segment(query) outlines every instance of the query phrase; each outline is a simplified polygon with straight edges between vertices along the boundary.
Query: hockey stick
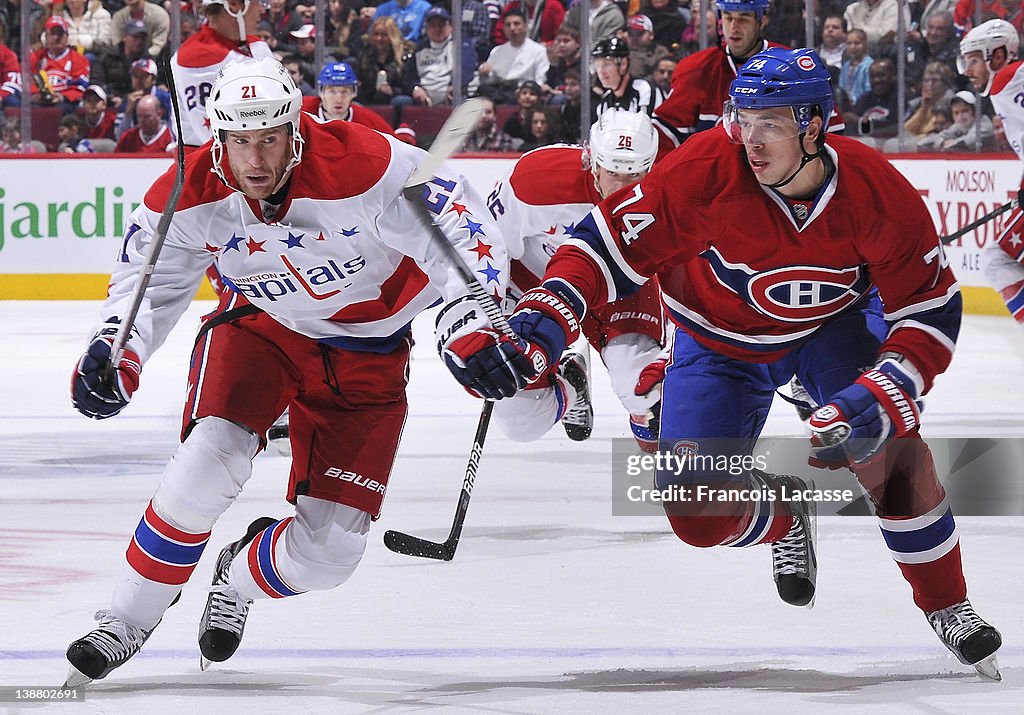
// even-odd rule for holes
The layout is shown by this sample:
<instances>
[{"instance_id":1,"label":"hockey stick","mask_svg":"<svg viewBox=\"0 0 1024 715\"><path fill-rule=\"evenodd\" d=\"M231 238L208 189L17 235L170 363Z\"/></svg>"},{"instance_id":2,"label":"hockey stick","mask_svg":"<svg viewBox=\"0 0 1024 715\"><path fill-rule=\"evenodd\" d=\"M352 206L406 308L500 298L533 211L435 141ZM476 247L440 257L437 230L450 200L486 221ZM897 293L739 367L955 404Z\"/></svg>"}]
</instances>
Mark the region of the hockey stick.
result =
<instances>
[{"instance_id":1,"label":"hockey stick","mask_svg":"<svg viewBox=\"0 0 1024 715\"><path fill-rule=\"evenodd\" d=\"M940 240L943 245L947 245L1004 213L1017 208L1020 204L1019 198L1010 201L953 233L947 236L940 237Z\"/></svg>"},{"instance_id":2,"label":"hockey stick","mask_svg":"<svg viewBox=\"0 0 1024 715\"><path fill-rule=\"evenodd\" d=\"M164 66L174 117L175 127L178 138L176 156L177 167L174 182L167 202L162 212L148 250L145 262L140 269L138 278L127 314L121 321L111 349L111 360L104 376L106 382L112 382L117 367L123 357L127 342L132 330L165 240L167 232L183 191L185 175L185 161L181 122L175 83L170 60L170 53L165 59Z\"/></svg>"},{"instance_id":3,"label":"hockey stick","mask_svg":"<svg viewBox=\"0 0 1024 715\"><path fill-rule=\"evenodd\" d=\"M429 180L447 157L458 148L476 125L483 104L482 100L471 99L456 108L446 122L429 150L430 156L411 176L404 190L406 198L412 202L435 243L445 254L450 266L457 272L472 296L482 308L493 326L510 337L515 337L498 305L479 283L458 252L434 221L421 199L424 183ZM384 539L385 546L396 553L438 560L451 561L454 557L465 521L493 408L493 402L484 400L450 533L444 542L434 542L393 530L385 531Z\"/></svg>"}]
</instances>

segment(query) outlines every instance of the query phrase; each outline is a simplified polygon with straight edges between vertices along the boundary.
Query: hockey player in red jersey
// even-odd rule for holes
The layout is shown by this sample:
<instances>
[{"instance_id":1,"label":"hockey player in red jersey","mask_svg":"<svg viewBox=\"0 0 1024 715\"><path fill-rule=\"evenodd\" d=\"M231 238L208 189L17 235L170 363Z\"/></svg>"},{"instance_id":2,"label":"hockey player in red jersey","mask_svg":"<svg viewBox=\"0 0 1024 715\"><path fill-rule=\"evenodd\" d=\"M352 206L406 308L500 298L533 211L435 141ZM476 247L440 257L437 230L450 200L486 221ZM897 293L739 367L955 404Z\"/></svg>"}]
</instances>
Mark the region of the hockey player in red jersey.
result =
<instances>
[{"instance_id":1,"label":"hockey player in red jersey","mask_svg":"<svg viewBox=\"0 0 1024 715\"><path fill-rule=\"evenodd\" d=\"M751 454L778 386L797 374L821 406L809 419L814 464L851 468L871 499L887 546L913 591L913 598L941 640L961 661L998 680L999 633L979 617L967 599L956 524L930 454L919 433L919 401L950 362L960 324L962 299L929 215L915 189L875 150L839 136L826 142L823 121L834 108L827 70L814 51L772 48L749 59L732 85L723 127L692 138L634 187L613 193L584 218L549 263L542 285L527 292L508 321L519 339L470 334L448 344L449 367L464 384L492 397L514 394L576 339L587 312L633 292L656 276L677 331L662 390L660 449L715 458ZM812 605L815 591L814 502L764 499L718 503L684 497L664 504L672 529L684 542L701 547L770 544L779 597L792 605ZM802 490L803 480L753 469L733 478L691 461L681 472L659 471L655 482L661 490L725 485L741 494Z\"/></svg>"},{"instance_id":2,"label":"hockey player in red jersey","mask_svg":"<svg viewBox=\"0 0 1024 715\"><path fill-rule=\"evenodd\" d=\"M270 48L254 31L262 16L263 7L259 0L201 0L202 9L207 21L200 29L183 42L171 60L181 116L181 141L189 148L195 148L210 140L211 132L206 110L206 102L218 73L228 63L249 57L259 59L272 56Z\"/></svg>"},{"instance_id":3,"label":"hockey player in red jersey","mask_svg":"<svg viewBox=\"0 0 1024 715\"><path fill-rule=\"evenodd\" d=\"M129 305L155 229L173 186L174 168L154 183L128 226L99 325L72 375L72 400L77 411L97 419L115 416L128 404L146 362L188 306L207 266L215 260L233 289L203 321L192 356L180 446L170 461L128 547L124 574L117 582L109 609L98 613L99 627L69 646L70 684L103 677L137 653L193 573L218 518L240 493L272 422L290 403L293 458L287 497L295 506L294 517L258 519L243 537L220 551L198 642L205 661L225 661L238 648L251 602L334 588L347 580L361 560L371 522L379 515L407 410L406 386L413 317L436 302L458 300L468 291L425 231L417 231L420 200L472 271L487 271L489 288L503 294L508 267L503 245L481 197L444 165L413 199L402 189L427 153L352 122L319 122L299 110L301 95L286 69L271 58L229 64L219 76L207 101L214 141L187 156L184 190L121 361L108 379L112 336ZM488 258L472 252L479 238L493 244Z\"/></svg>"},{"instance_id":4,"label":"hockey player in red jersey","mask_svg":"<svg viewBox=\"0 0 1024 715\"><path fill-rule=\"evenodd\" d=\"M572 233L575 224L604 197L645 177L654 161L658 139L647 114L611 108L592 126L588 148L560 145L541 148L523 155L509 173L500 179L487 200L488 207L506 242L510 260L509 303L513 306L526 290L538 284L553 253ZM599 354L608 371L614 391L630 416L630 427L641 446L651 450L657 445L656 405L660 398L660 385L655 384L637 394L636 386L642 370L658 358L663 348L663 313L656 281L651 281L634 295L592 312L583 323L582 333ZM529 389L495 405L494 416L499 427L511 439L524 442L536 440L561 420L569 438L579 441L589 438L594 418L589 396L587 348L568 351L558 364L553 364L544 378L534 382ZM475 301L466 305L452 304L436 318L440 347L454 335L453 325L466 325L465 314L474 309ZM481 238L477 247L482 256L491 250L490 244Z\"/></svg>"},{"instance_id":5,"label":"hockey player in red jersey","mask_svg":"<svg viewBox=\"0 0 1024 715\"><path fill-rule=\"evenodd\" d=\"M345 62L327 63L321 70L318 77L318 95L314 97L303 97L303 109L324 121L337 120L355 122L384 133L393 134L393 130L379 114L358 104L353 102L358 89L358 80L351 66Z\"/></svg>"},{"instance_id":6,"label":"hockey player in red jersey","mask_svg":"<svg viewBox=\"0 0 1024 715\"><path fill-rule=\"evenodd\" d=\"M962 71L970 78L975 88L983 96L989 96L995 110L1001 121L1006 139L1020 158L1024 161L1024 110L1019 103L1024 91L1024 62L1017 60L1020 38L1014 26L1005 20L993 19L970 30L960 43ZM1019 206L1010 216L996 241L988 245L982 253L986 279L1001 295L1010 313L1018 323L1024 324L1024 213ZM1024 181L1018 189L1024 193Z\"/></svg>"}]
</instances>

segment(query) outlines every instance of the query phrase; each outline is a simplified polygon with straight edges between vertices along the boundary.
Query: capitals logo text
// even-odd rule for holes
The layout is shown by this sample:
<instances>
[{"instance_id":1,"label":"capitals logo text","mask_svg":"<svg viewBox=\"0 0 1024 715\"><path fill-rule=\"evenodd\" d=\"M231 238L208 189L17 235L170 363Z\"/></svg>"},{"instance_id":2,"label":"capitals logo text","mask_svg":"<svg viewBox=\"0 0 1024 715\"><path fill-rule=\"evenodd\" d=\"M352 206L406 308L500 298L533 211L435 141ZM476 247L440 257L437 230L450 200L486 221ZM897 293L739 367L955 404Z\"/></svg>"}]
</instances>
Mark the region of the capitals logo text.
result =
<instances>
[{"instance_id":1,"label":"capitals logo text","mask_svg":"<svg viewBox=\"0 0 1024 715\"><path fill-rule=\"evenodd\" d=\"M239 277L224 276L239 293L250 299L275 301L279 298L290 294L302 292L317 300L322 300L332 297L351 285L350 277L362 270L366 265L366 261L361 255L343 262L328 259L325 263L304 269L296 266L285 256L280 257L287 270L283 271L267 271Z\"/></svg>"}]
</instances>

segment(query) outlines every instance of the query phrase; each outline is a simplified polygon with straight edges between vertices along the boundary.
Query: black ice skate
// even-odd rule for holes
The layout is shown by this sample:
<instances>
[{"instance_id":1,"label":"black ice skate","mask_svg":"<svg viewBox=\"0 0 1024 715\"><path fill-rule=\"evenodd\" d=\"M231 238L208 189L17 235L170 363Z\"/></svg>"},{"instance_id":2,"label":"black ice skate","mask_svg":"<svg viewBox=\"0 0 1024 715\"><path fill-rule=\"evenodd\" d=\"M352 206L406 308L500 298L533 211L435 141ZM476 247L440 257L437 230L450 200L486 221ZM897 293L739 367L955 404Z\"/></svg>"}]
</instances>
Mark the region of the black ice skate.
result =
<instances>
[{"instance_id":1,"label":"black ice skate","mask_svg":"<svg viewBox=\"0 0 1024 715\"><path fill-rule=\"evenodd\" d=\"M110 611L102 610L95 613L95 619L100 621L99 626L85 636L73 642L67 649L66 656L71 666L64 687L68 688L77 687L102 678L126 662L140 650L155 628L147 631L124 622L112 615Z\"/></svg>"},{"instance_id":2,"label":"black ice skate","mask_svg":"<svg viewBox=\"0 0 1024 715\"><path fill-rule=\"evenodd\" d=\"M280 456L290 456L291 452L289 418L289 410L287 407L284 412L278 417L268 431L267 438L269 445L273 447Z\"/></svg>"},{"instance_id":3,"label":"black ice skate","mask_svg":"<svg viewBox=\"0 0 1024 715\"><path fill-rule=\"evenodd\" d=\"M1000 633L977 615L967 599L950 607L925 614L929 623L945 646L965 665L972 665L982 676L1001 682L996 653L1002 643Z\"/></svg>"},{"instance_id":4,"label":"black ice skate","mask_svg":"<svg viewBox=\"0 0 1024 715\"><path fill-rule=\"evenodd\" d=\"M780 540L771 544L773 564L773 575L779 595L787 604L813 608L816 582L816 503L803 499L790 502L793 515L793 523L788 533ZM790 493L814 487L801 479L793 476L758 473L771 488L785 489Z\"/></svg>"},{"instance_id":5,"label":"black ice skate","mask_svg":"<svg viewBox=\"0 0 1024 715\"><path fill-rule=\"evenodd\" d=\"M793 399L800 404L794 403L795 408L801 421L807 422L813 412L818 406L807 390L798 378L794 376L789 383L790 392Z\"/></svg>"},{"instance_id":6,"label":"black ice skate","mask_svg":"<svg viewBox=\"0 0 1024 715\"><path fill-rule=\"evenodd\" d=\"M224 547L218 556L211 588L205 609L199 625L199 645L201 653L201 669L205 670L211 662L224 662L233 655L240 643L251 601L247 601L238 596L228 583L228 572L233 559L262 531L278 520L264 516L251 523L245 535L239 540Z\"/></svg>"},{"instance_id":7,"label":"black ice skate","mask_svg":"<svg viewBox=\"0 0 1024 715\"><path fill-rule=\"evenodd\" d=\"M580 354L571 352L561 359L558 369L559 375L574 388L577 394L575 402L566 412L561 421L568 437L574 441L585 441L591 436L593 424L593 409L591 404L588 380L588 368L586 358Z\"/></svg>"}]
</instances>

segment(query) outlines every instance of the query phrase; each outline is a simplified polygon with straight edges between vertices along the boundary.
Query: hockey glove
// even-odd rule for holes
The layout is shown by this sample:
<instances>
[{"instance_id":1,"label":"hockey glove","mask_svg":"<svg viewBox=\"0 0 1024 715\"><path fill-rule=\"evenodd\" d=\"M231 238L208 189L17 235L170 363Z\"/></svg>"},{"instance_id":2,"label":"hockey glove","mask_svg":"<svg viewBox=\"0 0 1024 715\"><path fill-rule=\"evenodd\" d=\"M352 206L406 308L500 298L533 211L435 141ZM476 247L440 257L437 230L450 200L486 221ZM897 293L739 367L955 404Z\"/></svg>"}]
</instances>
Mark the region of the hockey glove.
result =
<instances>
[{"instance_id":1,"label":"hockey glove","mask_svg":"<svg viewBox=\"0 0 1024 715\"><path fill-rule=\"evenodd\" d=\"M834 469L867 461L879 452L889 439L905 436L919 428L921 405L918 399L921 388L921 379L912 365L886 357L877 367L866 372L849 387L841 391L827 404L813 412L808 422L811 433L812 452L809 462L812 466Z\"/></svg>"},{"instance_id":2,"label":"hockey glove","mask_svg":"<svg viewBox=\"0 0 1024 715\"><path fill-rule=\"evenodd\" d=\"M657 397L657 402L643 414L630 414L630 428L642 451L652 453L657 452L660 428L661 391L668 360L664 357L656 360L649 364L641 370L634 388L634 394L639 397Z\"/></svg>"},{"instance_id":3,"label":"hockey glove","mask_svg":"<svg viewBox=\"0 0 1024 715\"><path fill-rule=\"evenodd\" d=\"M117 333L119 320L113 317L95 334L85 353L81 357L72 376L71 389L73 406L82 414L93 419L105 419L118 414L128 403L139 384L141 365L138 354L128 346L124 351L122 358L112 376L108 376L113 342Z\"/></svg>"},{"instance_id":4,"label":"hockey glove","mask_svg":"<svg viewBox=\"0 0 1024 715\"><path fill-rule=\"evenodd\" d=\"M660 402L661 390L665 375L668 359L663 357L652 362L642 369L638 377L634 390L634 394L639 397L657 395Z\"/></svg>"}]
</instances>

